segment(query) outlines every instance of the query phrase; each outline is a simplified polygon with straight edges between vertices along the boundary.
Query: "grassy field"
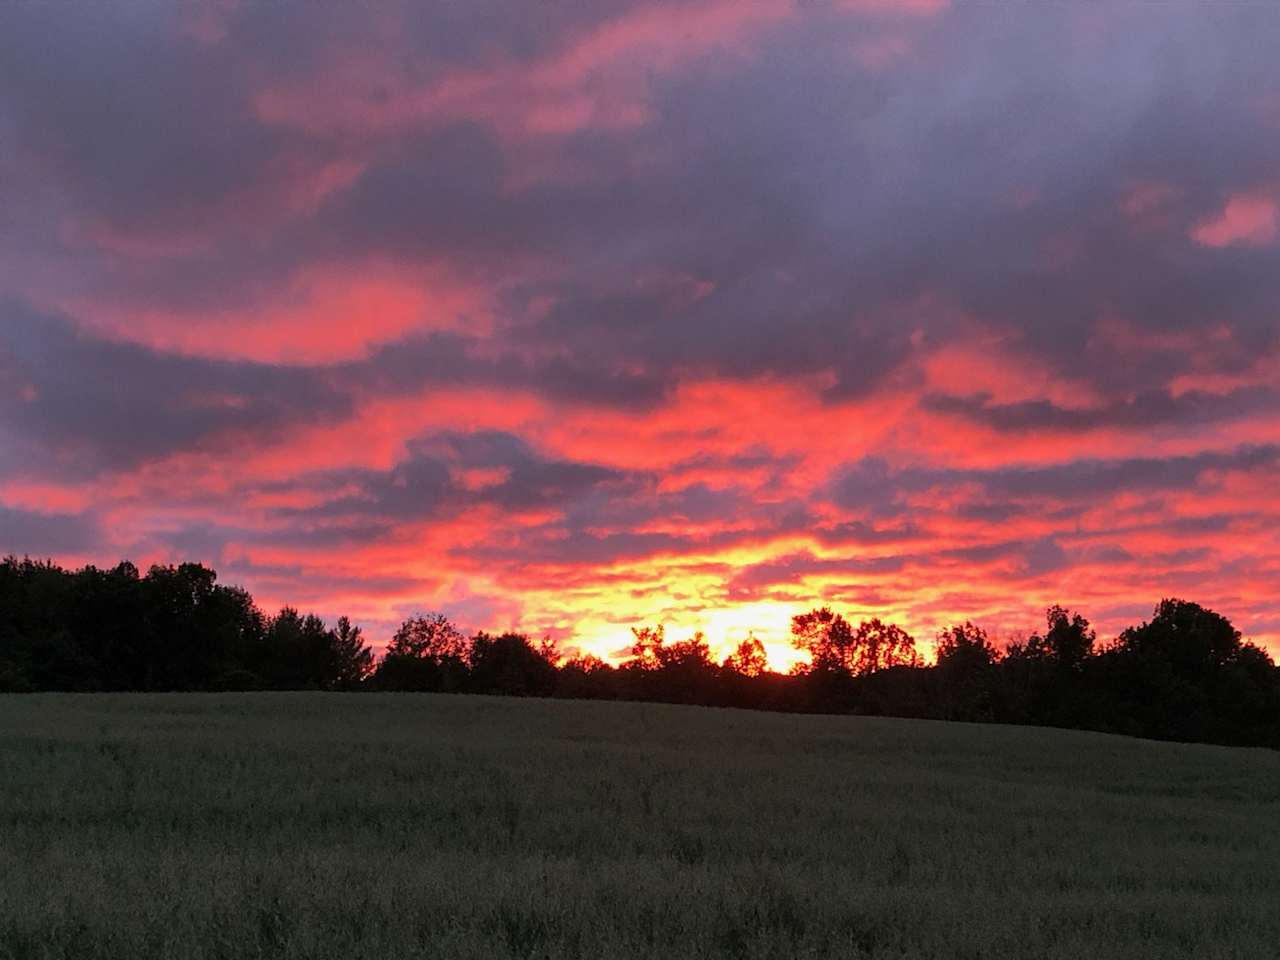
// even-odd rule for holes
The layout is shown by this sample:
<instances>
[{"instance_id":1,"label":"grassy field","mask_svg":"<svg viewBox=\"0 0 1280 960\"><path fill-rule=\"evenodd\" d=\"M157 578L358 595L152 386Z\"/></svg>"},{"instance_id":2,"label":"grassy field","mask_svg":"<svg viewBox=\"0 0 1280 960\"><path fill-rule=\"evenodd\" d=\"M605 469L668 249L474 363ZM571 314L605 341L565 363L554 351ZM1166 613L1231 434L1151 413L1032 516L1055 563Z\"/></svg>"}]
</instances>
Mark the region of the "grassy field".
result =
<instances>
[{"instance_id":1,"label":"grassy field","mask_svg":"<svg viewBox=\"0 0 1280 960\"><path fill-rule=\"evenodd\" d=\"M430 695L236 694L0 696L0 958L501 957L1270 958L1280 953L1280 755L1268 752L1166 744L1071 732L881 719L779 715L638 704L532 701Z\"/></svg>"}]
</instances>

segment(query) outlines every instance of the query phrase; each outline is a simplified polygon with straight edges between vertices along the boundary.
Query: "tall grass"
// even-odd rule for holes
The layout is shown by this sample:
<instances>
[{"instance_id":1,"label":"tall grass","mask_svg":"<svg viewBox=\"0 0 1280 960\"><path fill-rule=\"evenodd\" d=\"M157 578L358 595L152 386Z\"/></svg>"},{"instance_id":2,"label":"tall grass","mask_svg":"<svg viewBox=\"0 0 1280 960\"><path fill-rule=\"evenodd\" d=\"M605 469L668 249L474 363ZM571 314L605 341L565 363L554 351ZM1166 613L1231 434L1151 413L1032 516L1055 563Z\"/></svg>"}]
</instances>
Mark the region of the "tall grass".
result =
<instances>
[{"instance_id":1,"label":"tall grass","mask_svg":"<svg viewBox=\"0 0 1280 960\"><path fill-rule=\"evenodd\" d=\"M1147 742L1075 732L878 719L762 714L654 705L371 694L99 695L0 696L0 958L795 957L974 958L1264 958L1280 949L1280 753Z\"/></svg>"}]
</instances>

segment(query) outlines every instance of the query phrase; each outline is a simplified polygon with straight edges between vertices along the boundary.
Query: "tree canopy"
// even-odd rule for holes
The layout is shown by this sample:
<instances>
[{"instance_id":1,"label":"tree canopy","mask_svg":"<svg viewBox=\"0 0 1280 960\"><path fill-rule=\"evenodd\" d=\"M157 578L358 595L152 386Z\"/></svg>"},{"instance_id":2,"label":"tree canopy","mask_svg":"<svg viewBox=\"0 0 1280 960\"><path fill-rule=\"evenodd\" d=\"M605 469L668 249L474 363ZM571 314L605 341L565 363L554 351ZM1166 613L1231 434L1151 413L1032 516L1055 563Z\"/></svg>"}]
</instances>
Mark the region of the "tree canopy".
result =
<instances>
[{"instance_id":1,"label":"tree canopy","mask_svg":"<svg viewBox=\"0 0 1280 960\"><path fill-rule=\"evenodd\" d=\"M852 621L827 606L794 616L790 640L808 659L786 676L770 670L763 643L751 634L717 664L702 633L671 641L663 624L634 627L629 656L614 665L580 651L567 657L550 636L537 642L518 632L467 634L442 612L407 617L378 659L358 626L342 615L331 628L320 616L286 606L273 616L263 613L244 589L219 583L215 571L195 563L153 566L144 574L127 561L105 571L92 566L69 572L50 562L10 557L0 561L0 693L45 690L357 690L422 691L643 700L798 711L870 713L958 720L1057 725L1152 737L1280 748L1280 671L1265 650L1245 640L1227 618L1194 602L1165 598L1150 619L1101 644L1086 617L1058 604L1047 608L1044 629L1002 645L971 621L945 627L936 633L936 663L924 664L908 631L878 618Z\"/></svg>"}]
</instances>

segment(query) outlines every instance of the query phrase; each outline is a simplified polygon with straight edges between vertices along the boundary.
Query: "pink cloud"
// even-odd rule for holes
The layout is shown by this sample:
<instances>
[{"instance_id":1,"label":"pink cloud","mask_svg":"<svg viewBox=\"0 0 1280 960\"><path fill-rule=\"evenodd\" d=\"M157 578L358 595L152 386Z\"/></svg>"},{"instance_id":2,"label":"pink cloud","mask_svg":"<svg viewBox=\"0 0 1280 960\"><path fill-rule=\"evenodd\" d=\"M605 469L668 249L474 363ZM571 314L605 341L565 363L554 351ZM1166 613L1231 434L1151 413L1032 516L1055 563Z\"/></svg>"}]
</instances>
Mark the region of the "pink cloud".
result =
<instances>
[{"instance_id":1,"label":"pink cloud","mask_svg":"<svg viewBox=\"0 0 1280 960\"><path fill-rule=\"evenodd\" d=\"M925 17L935 15L950 7L950 0L837 0L837 6L844 11L867 15L899 15Z\"/></svg>"},{"instance_id":2,"label":"pink cloud","mask_svg":"<svg viewBox=\"0 0 1280 960\"><path fill-rule=\"evenodd\" d=\"M1201 245L1218 248L1234 245L1265 246L1274 242L1277 230L1277 205L1275 200L1267 194L1237 194L1229 198L1220 212L1200 222L1191 232L1192 238Z\"/></svg>"},{"instance_id":3,"label":"pink cloud","mask_svg":"<svg viewBox=\"0 0 1280 960\"><path fill-rule=\"evenodd\" d=\"M59 304L75 315L85 317L91 327L118 339L190 355L301 365L329 363L366 357L372 348L411 333L458 331L482 337L493 331L490 291L456 278L450 271L424 264L411 268L375 259L356 263L314 263L281 278L259 303L212 309L166 309L128 301L127 291L119 300L99 297L67 298Z\"/></svg>"},{"instance_id":4,"label":"pink cloud","mask_svg":"<svg viewBox=\"0 0 1280 960\"><path fill-rule=\"evenodd\" d=\"M399 129L422 128L459 119L488 120L513 141L530 135L563 134L589 127L623 129L642 125L649 120L649 87L654 71L669 70L685 61L714 51L727 55L741 50L754 32L793 15L796 8L786 0L740 3L711 0L707 2L641 6L605 23L569 35L557 50L529 64L500 58L485 67L457 70L424 84L374 52L347 52L322 75L267 87L258 93L255 111L264 122L316 131L344 131L383 134Z\"/></svg>"}]
</instances>

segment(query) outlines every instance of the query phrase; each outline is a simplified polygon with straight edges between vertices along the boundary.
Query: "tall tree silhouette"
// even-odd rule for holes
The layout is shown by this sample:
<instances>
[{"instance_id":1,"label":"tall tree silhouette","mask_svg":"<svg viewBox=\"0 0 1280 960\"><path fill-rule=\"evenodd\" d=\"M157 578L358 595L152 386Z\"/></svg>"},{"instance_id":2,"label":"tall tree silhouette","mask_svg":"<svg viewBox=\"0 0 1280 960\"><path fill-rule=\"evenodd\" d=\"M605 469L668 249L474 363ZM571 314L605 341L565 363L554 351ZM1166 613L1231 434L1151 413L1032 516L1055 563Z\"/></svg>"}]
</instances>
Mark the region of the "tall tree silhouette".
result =
<instances>
[{"instance_id":1,"label":"tall tree silhouette","mask_svg":"<svg viewBox=\"0 0 1280 960\"><path fill-rule=\"evenodd\" d=\"M667 643L663 625L632 628L634 640L631 659L622 665L621 674L628 686L629 696L683 703L710 702L714 697L714 687L717 670L704 637L700 632L684 642Z\"/></svg>"},{"instance_id":2,"label":"tall tree silhouette","mask_svg":"<svg viewBox=\"0 0 1280 960\"><path fill-rule=\"evenodd\" d=\"M941 631L937 638L937 675L938 687L937 706L941 718L975 721L992 720L995 714L992 689L994 669L1000 655L984 630L967 621Z\"/></svg>"},{"instance_id":3,"label":"tall tree silhouette","mask_svg":"<svg viewBox=\"0 0 1280 960\"><path fill-rule=\"evenodd\" d=\"M792 617L792 645L810 654L810 668L817 671L830 670L840 671L853 676L863 676L879 670L900 666L917 666L920 662L912 637L902 628L875 618L863 621L854 629L842 615L823 607Z\"/></svg>"},{"instance_id":4,"label":"tall tree silhouette","mask_svg":"<svg viewBox=\"0 0 1280 960\"><path fill-rule=\"evenodd\" d=\"M526 696L548 696L556 690L556 668L553 660L554 650L552 646L535 647L525 635L509 632L496 637L480 631L471 641L469 657L470 672L469 687L473 692Z\"/></svg>"},{"instance_id":5,"label":"tall tree silhouette","mask_svg":"<svg viewBox=\"0 0 1280 960\"><path fill-rule=\"evenodd\" d=\"M402 690L433 690L456 691L464 688L467 677L467 640L450 619L441 612L407 618L396 632L374 677L375 684L383 689Z\"/></svg>"},{"instance_id":6,"label":"tall tree silhouette","mask_svg":"<svg viewBox=\"0 0 1280 960\"><path fill-rule=\"evenodd\" d=\"M805 670L813 672L841 671L852 674L857 655L853 648L854 640L853 628L843 616L825 606L805 613L793 616L791 628L793 647L808 654L809 660Z\"/></svg>"},{"instance_id":7,"label":"tall tree silhouette","mask_svg":"<svg viewBox=\"0 0 1280 960\"><path fill-rule=\"evenodd\" d=\"M914 639L906 631L896 625L874 618L861 622L854 632L853 642L855 675L866 675L876 671L902 666L915 668L921 661L915 648Z\"/></svg>"},{"instance_id":8,"label":"tall tree silhouette","mask_svg":"<svg viewBox=\"0 0 1280 960\"><path fill-rule=\"evenodd\" d=\"M338 619L336 628L330 634L330 664L327 672L329 680L327 689L348 690L356 689L375 669L373 651L366 645L361 628L353 625L348 617L342 616Z\"/></svg>"},{"instance_id":9,"label":"tall tree silhouette","mask_svg":"<svg viewBox=\"0 0 1280 960\"><path fill-rule=\"evenodd\" d=\"M1043 635L1035 634L1028 638L1025 644L1025 654L1030 657L1050 662L1062 670L1077 671L1093 653L1096 635L1086 618L1077 613L1072 613L1060 605L1053 605L1046 610L1047 629Z\"/></svg>"},{"instance_id":10,"label":"tall tree silhouette","mask_svg":"<svg viewBox=\"0 0 1280 960\"><path fill-rule=\"evenodd\" d=\"M1276 668L1262 650L1244 641L1228 619L1193 602L1167 598L1158 605L1151 620L1122 632L1113 648L1102 658L1099 680L1110 683L1112 698L1119 700L1127 725L1126 732L1180 739L1203 739L1263 742L1271 729L1280 732L1280 693L1276 681Z\"/></svg>"},{"instance_id":11,"label":"tall tree silhouette","mask_svg":"<svg viewBox=\"0 0 1280 960\"><path fill-rule=\"evenodd\" d=\"M744 677L753 678L760 676L767 668L767 654L761 641L752 634L738 644L734 651L726 657L722 664L725 670Z\"/></svg>"},{"instance_id":12,"label":"tall tree silhouette","mask_svg":"<svg viewBox=\"0 0 1280 960\"><path fill-rule=\"evenodd\" d=\"M1059 605L1048 607L1045 615L1046 631L1009 644L1002 668L1002 718L1025 717L1031 722L1062 726L1085 725L1091 709L1091 694L1084 670L1094 652L1096 635L1086 618Z\"/></svg>"}]
</instances>

